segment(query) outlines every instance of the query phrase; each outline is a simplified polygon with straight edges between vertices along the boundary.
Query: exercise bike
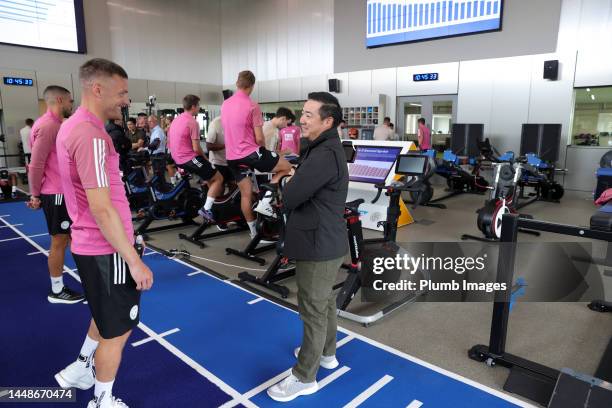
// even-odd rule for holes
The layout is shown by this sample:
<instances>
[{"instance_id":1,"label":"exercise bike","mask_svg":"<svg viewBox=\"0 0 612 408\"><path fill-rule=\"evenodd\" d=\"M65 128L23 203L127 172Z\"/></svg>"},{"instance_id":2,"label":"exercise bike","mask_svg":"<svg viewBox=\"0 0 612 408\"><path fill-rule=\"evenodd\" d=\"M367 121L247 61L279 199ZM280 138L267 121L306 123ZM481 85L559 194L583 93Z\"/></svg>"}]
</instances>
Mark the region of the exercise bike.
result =
<instances>
[{"instance_id":1,"label":"exercise bike","mask_svg":"<svg viewBox=\"0 0 612 408\"><path fill-rule=\"evenodd\" d=\"M295 275L295 268L283 254L284 242L283 234L284 235L286 220L286 214L283 212L280 197L279 186L272 184L262 184L261 189L264 195L266 191L272 192L272 207L275 214L271 217L265 216L258 214L257 234L251 241L247 250L256 251L261 248L252 245L260 242L265 228L270 228L266 233L273 233L276 242L265 246L267 250L275 247L277 255L260 278L246 271L238 273L239 280L248 284L261 286L279 294L284 299L288 297L289 293L289 289L285 286L278 284L278 282ZM258 257L251 253L244 253L228 248L226 253L242 256L250 256L245 258L256 261ZM265 260L260 258L265 264Z\"/></svg>"},{"instance_id":2,"label":"exercise bike","mask_svg":"<svg viewBox=\"0 0 612 408\"><path fill-rule=\"evenodd\" d=\"M377 194L371 203L377 202L384 191L389 198L386 221L378 221L378 226L383 228L383 237L374 239L363 239L362 227L360 217L359 206L365 202L362 198L345 204L345 216L351 261L341 267L347 270L347 278L333 288L339 290L336 301L339 316L349 319L367 326L382 318L401 307L413 302L424 293L419 291L405 295L372 315L364 316L348 312L347 308L359 290L366 286L369 277L367 273L369 266L364 254L366 245L374 247L370 252L370 259L375 256L391 257L403 250L396 243L398 223L401 213L400 201L402 193L407 192L415 199L411 208L416 208L428 198L429 188L426 175L428 171L429 157L421 154L398 155L395 173L402 177L388 184L382 183L376 184ZM389 278L395 280L400 276L393 276Z\"/></svg>"},{"instance_id":3,"label":"exercise bike","mask_svg":"<svg viewBox=\"0 0 612 408\"><path fill-rule=\"evenodd\" d=\"M198 210L202 207L204 203L201 190L191 187L189 182L191 178L190 174L179 168L178 171L181 176L181 180L175 185L167 183L163 177L163 174L156 174L149 183L149 188L151 204L145 211L145 215L142 222L136 230L136 233L142 235L149 233L167 230L197 224L193 221L198 215ZM152 228L149 226L155 221L174 221L179 219L179 222Z\"/></svg>"},{"instance_id":4,"label":"exercise bike","mask_svg":"<svg viewBox=\"0 0 612 408\"><path fill-rule=\"evenodd\" d=\"M128 174L123 176L123 180L129 204L131 210L138 213L137 219L144 217L144 209L150 206L150 190L146 168L149 161L149 155L147 150L140 152L130 152L128 157L127 164L129 170Z\"/></svg>"},{"instance_id":5,"label":"exercise bike","mask_svg":"<svg viewBox=\"0 0 612 408\"><path fill-rule=\"evenodd\" d=\"M477 211L477 227L483 234L485 238L463 233L461 237L462 240L470 239L487 242L494 242L499 240L501 236L501 232L502 218L504 214L515 214L518 210L518 195L517 186L522 174L526 167L524 163L517 162L513 163L505 162L492 163L495 168L494 175L494 181L489 197L485 202L484 206ZM538 236L540 233L532 231L521 229L518 231ZM528 215L519 215L524 218L532 218Z\"/></svg>"}]
</instances>

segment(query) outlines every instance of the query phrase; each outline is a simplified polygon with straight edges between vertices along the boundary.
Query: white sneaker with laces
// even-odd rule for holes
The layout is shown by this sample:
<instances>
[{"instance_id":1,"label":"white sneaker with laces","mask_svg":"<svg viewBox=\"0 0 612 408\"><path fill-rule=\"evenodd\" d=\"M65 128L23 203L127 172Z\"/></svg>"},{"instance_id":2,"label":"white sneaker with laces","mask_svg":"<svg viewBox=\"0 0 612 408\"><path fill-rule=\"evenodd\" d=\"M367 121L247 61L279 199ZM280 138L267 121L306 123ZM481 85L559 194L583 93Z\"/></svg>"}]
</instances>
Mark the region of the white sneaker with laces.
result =
<instances>
[{"instance_id":1,"label":"white sneaker with laces","mask_svg":"<svg viewBox=\"0 0 612 408\"><path fill-rule=\"evenodd\" d=\"M260 200L254 210L254 211L259 213L265 216L271 217L275 217L276 215L271 204L272 198L272 196L268 193Z\"/></svg>"},{"instance_id":2,"label":"white sneaker with laces","mask_svg":"<svg viewBox=\"0 0 612 408\"><path fill-rule=\"evenodd\" d=\"M88 403L87 408L129 408L122 400L111 395L110 398L103 398L99 404L95 398Z\"/></svg>"},{"instance_id":3,"label":"white sneaker with laces","mask_svg":"<svg viewBox=\"0 0 612 408\"><path fill-rule=\"evenodd\" d=\"M267 392L270 397L276 401L283 402L291 401L299 396L312 394L317 392L319 388L317 382L305 383L302 382L291 373L288 377L276 384L268 388Z\"/></svg>"},{"instance_id":4,"label":"white sneaker with laces","mask_svg":"<svg viewBox=\"0 0 612 408\"><path fill-rule=\"evenodd\" d=\"M94 378L93 368L90 364L86 364L80 361L75 361L62 370L54 376L56 381L62 388L66 389L75 387L83 390L87 390L93 386L95 381Z\"/></svg>"},{"instance_id":5,"label":"white sneaker with laces","mask_svg":"<svg viewBox=\"0 0 612 408\"><path fill-rule=\"evenodd\" d=\"M335 356L335 355L331 356L321 356L320 361L320 366L326 369L334 369L338 367L339 363ZM297 359L301 347L297 347L299 348L294 349L294 355Z\"/></svg>"}]
</instances>

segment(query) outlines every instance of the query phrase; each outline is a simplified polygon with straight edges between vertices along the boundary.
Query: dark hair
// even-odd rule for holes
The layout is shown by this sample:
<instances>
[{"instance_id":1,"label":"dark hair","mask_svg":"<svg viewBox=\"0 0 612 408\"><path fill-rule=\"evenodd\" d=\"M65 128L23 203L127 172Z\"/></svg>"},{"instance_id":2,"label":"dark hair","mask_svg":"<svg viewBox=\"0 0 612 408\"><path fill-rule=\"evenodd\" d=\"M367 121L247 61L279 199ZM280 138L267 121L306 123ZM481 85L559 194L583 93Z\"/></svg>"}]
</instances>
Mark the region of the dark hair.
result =
<instances>
[{"instance_id":1,"label":"dark hair","mask_svg":"<svg viewBox=\"0 0 612 408\"><path fill-rule=\"evenodd\" d=\"M424 125L425 125L426 122L424 118L419 118L418 121L420 123Z\"/></svg>"},{"instance_id":2,"label":"dark hair","mask_svg":"<svg viewBox=\"0 0 612 408\"><path fill-rule=\"evenodd\" d=\"M295 117L291 110L285 107L279 107L276 112L275 115L275 117L284 117L290 120L293 119L295 119Z\"/></svg>"},{"instance_id":3,"label":"dark hair","mask_svg":"<svg viewBox=\"0 0 612 408\"><path fill-rule=\"evenodd\" d=\"M200 100L201 99L197 96L192 94L187 94L183 99L183 107L186 111L199 104Z\"/></svg>"},{"instance_id":4,"label":"dark hair","mask_svg":"<svg viewBox=\"0 0 612 408\"><path fill-rule=\"evenodd\" d=\"M142 112L141 112L136 115L139 117L148 117L148 115L146 113Z\"/></svg>"},{"instance_id":5,"label":"dark hair","mask_svg":"<svg viewBox=\"0 0 612 408\"><path fill-rule=\"evenodd\" d=\"M28 118L25 120L25 124L31 127L34 123L34 120L30 118Z\"/></svg>"},{"instance_id":6,"label":"dark hair","mask_svg":"<svg viewBox=\"0 0 612 408\"><path fill-rule=\"evenodd\" d=\"M391 124L390 122L389 127L393 129L394 128L394 124L392 122Z\"/></svg>"},{"instance_id":7,"label":"dark hair","mask_svg":"<svg viewBox=\"0 0 612 408\"><path fill-rule=\"evenodd\" d=\"M238 78L236 82L236 85L238 89L244 89L252 87L255 83L256 79L254 74L250 71L248 70L244 70L246 71L241 71L238 76Z\"/></svg>"},{"instance_id":8,"label":"dark hair","mask_svg":"<svg viewBox=\"0 0 612 408\"><path fill-rule=\"evenodd\" d=\"M390 123L391 121L390 117L384 117L383 123Z\"/></svg>"},{"instance_id":9,"label":"dark hair","mask_svg":"<svg viewBox=\"0 0 612 408\"><path fill-rule=\"evenodd\" d=\"M134 124L136 124L136 119L132 117L129 117L127 121L128 123L131 122Z\"/></svg>"},{"instance_id":10,"label":"dark hair","mask_svg":"<svg viewBox=\"0 0 612 408\"><path fill-rule=\"evenodd\" d=\"M332 127L337 127L342 119L342 111L339 103L337 98L331 94L327 92L313 92L308 94L308 99L322 103L321 107L319 109L319 115L321 119L325 119L331 117L333 118L333 123Z\"/></svg>"},{"instance_id":11,"label":"dark hair","mask_svg":"<svg viewBox=\"0 0 612 408\"><path fill-rule=\"evenodd\" d=\"M79 69L79 77L82 82L86 82L100 76L109 77L116 75L122 78L128 79L126 71L119 65L109 60L101 58L94 58L84 63Z\"/></svg>"},{"instance_id":12,"label":"dark hair","mask_svg":"<svg viewBox=\"0 0 612 408\"><path fill-rule=\"evenodd\" d=\"M53 93L58 94L70 94L69 90L61 86L55 85L48 85L43 92L43 98L45 98L46 99L48 95Z\"/></svg>"}]
</instances>

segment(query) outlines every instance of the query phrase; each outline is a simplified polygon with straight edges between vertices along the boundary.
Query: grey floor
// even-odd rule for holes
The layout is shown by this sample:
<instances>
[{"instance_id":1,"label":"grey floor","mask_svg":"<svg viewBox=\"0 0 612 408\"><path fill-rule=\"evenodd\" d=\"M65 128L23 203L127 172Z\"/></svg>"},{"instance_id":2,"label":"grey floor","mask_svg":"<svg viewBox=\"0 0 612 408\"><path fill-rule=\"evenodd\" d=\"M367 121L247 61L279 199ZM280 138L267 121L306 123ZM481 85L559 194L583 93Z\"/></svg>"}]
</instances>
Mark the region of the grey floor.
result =
<instances>
[{"instance_id":1,"label":"grey floor","mask_svg":"<svg viewBox=\"0 0 612 408\"><path fill-rule=\"evenodd\" d=\"M488 303L416 303L403 308L368 328L344 319L340 319L341 326L430 363L501 391L509 370L501 367L491 368L467 358L467 349L476 344L488 344L492 306ZM612 334L612 315L592 312L582 303L517 303L511 313L507 351L555 368L569 367L592 375ZM475 210L482 205L484 197L466 194L446 200L447 209L420 207L412 211L416 222L398 230L398 242L441 241L458 241L462 233L478 234ZM152 233L150 243L163 249L184 248L193 255L207 259L191 259L234 280L246 268L263 268L237 257L225 255L225 247L243 248L249 242L248 234L244 232L206 241L207 246L204 250L177 238L178 232L190 232L193 228ZM595 208L588 193L567 192L560 204L541 202L534 203L522 210L538 219L569 224L586 225ZM519 240L558 241L575 241L574 238L544 233L540 238L521 234ZM291 291L288 302L296 304L296 289L293 279L289 278L284 283ZM378 232L368 231L366 237L380 236ZM270 260L273 256L269 253L262 256ZM262 271L250 271L260 275ZM340 270L339 279L345 273ZM349 310L356 311L352 304Z\"/></svg>"}]
</instances>

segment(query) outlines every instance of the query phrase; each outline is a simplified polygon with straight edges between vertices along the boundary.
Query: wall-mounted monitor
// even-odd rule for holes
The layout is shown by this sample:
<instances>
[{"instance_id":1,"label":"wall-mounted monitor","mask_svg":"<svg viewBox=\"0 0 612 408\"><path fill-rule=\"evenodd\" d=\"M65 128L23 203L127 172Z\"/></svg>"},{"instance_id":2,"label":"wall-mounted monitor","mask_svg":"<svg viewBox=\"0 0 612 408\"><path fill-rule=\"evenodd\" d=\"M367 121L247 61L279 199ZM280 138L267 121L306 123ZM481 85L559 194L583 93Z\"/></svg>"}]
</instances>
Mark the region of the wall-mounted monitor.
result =
<instances>
[{"instance_id":1,"label":"wall-mounted monitor","mask_svg":"<svg viewBox=\"0 0 612 408\"><path fill-rule=\"evenodd\" d=\"M366 44L367 48L396 44L487 32L498 31L502 29L503 0L436 0L432 1L422 0L367 0L366 23Z\"/></svg>"},{"instance_id":2,"label":"wall-mounted monitor","mask_svg":"<svg viewBox=\"0 0 612 408\"><path fill-rule=\"evenodd\" d=\"M12 0L10 1L0 1L0 43L29 47L79 53L86 53L86 45L83 6L83 0Z\"/></svg>"},{"instance_id":3,"label":"wall-mounted monitor","mask_svg":"<svg viewBox=\"0 0 612 408\"><path fill-rule=\"evenodd\" d=\"M354 182L373 183L371 184L384 183L394 165L397 158L403 147L387 146L357 145L355 146L356 156L353 163L349 164L349 180Z\"/></svg>"}]
</instances>

